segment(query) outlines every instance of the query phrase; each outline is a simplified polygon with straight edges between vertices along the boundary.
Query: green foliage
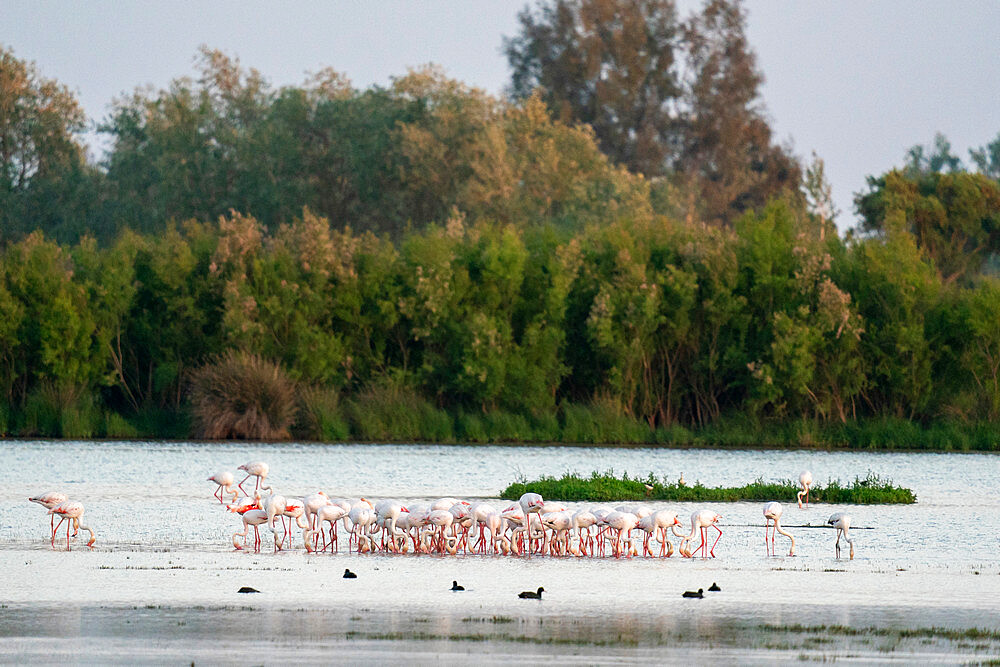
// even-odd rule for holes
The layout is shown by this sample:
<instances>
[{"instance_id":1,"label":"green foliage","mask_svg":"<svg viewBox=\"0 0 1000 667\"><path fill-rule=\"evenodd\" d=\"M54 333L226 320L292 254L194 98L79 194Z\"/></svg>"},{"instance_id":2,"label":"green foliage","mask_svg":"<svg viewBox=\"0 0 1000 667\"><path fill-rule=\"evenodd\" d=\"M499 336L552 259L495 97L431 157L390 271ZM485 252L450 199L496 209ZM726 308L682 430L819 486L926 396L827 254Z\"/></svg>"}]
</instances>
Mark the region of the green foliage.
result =
<instances>
[{"instance_id":1,"label":"green foliage","mask_svg":"<svg viewBox=\"0 0 1000 667\"><path fill-rule=\"evenodd\" d=\"M104 436L111 439L136 439L140 437L140 433L139 429L123 416L114 412L110 412L104 414L104 422L102 431Z\"/></svg>"},{"instance_id":2,"label":"green foliage","mask_svg":"<svg viewBox=\"0 0 1000 667\"><path fill-rule=\"evenodd\" d=\"M320 387L306 386L300 390L298 417L294 432L308 440L327 442L339 442L348 439L350 433L349 426L341 408L339 394L335 391Z\"/></svg>"},{"instance_id":3,"label":"green foliage","mask_svg":"<svg viewBox=\"0 0 1000 667\"><path fill-rule=\"evenodd\" d=\"M605 399L595 401L588 405L562 404L561 409L563 417L562 442L574 443L621 444L647 443L652 441L652 433L648 425L624 414L620 406L612 400Z\"/></svg>"},{"instance_id":4,"label":"green foliage","mask_svg":"<svg viewBox=\"0 0 1000 667\"><path fill-rule=\"evenodd\" d=\"M536 481L523 481L512 483L501 492L500 498L515 500L529 492L538 493L545 498L562 501L590 501L599 502L630 501L719 502L771 501L796 502L799 487L790 481L766 482L761 478L741 487L707 487L699 483L684 485L657 480L651 472L647 478L630 478L627 473L618 478L612 471L601 474L595 471L587 478L568 473L559 478L544 477ZM818 485L810 488L811 501L835 504L910 504L917 501L911 490L899 487L870 473L864 479L856 478L850 486L844 486L837 480L830 481L826 486Z\"/></svg>"},{"instance_id":5,"label":"green foliage","mask_svg":"<svg viewBox=\"0 0 1000 667\"><path fill-rule=\"evenodd\" d=\"M440 442L453 442L453 426L451 417L444 411L434 406L412 389L391 381L385 381L360 391L345 407L353 435L361 440L366 441Z\"/></svg>"}]
</instances>

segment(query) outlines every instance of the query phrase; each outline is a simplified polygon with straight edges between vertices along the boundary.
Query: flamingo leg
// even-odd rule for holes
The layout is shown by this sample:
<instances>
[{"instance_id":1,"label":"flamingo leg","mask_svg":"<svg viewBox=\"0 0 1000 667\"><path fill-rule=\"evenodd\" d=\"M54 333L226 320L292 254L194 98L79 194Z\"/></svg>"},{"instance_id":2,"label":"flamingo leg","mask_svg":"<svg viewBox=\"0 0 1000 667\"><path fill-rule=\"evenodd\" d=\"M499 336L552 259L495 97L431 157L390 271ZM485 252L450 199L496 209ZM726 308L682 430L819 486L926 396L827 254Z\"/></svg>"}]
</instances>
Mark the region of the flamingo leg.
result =
<instances>
[{"instance_id":1,"label":"flamingo leg","mask_svg":"<svg viewBox=\"0 0 1000 667\"><path fill-rule=\"evenodd\" d=\"M714 548L718 543L721 538L722 532L720 528L719 529L717 525L713 524L713 527L718 531L718 535L715 541L709 551L712 557L715 558L714 552Z\"/></svg>"},{"instance_id":2,"label":"flamingo leg","mask_svg":"<svg viewBox=\"0 0 1000 667\"><path fill-rule=\"evenodd\" d=\"M243 489L242 484L252 475L248 474L247 474L245 478L238 483L238 488L245 493L243 494L248 496L251 494L249 494Z\"/></svg>"}]
</instances>

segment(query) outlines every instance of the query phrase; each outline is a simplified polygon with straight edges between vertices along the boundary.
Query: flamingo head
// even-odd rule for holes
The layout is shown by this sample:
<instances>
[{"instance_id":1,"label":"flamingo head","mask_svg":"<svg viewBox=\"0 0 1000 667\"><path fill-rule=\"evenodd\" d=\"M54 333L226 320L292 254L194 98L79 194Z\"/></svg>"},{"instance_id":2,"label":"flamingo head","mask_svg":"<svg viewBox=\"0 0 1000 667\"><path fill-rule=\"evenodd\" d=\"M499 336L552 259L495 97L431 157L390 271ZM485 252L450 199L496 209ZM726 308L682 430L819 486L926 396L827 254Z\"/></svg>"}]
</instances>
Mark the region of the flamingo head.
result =
<instances>
[{"instance_id":1,"label":"flamingo head","mask_svg":"<svg viewBox=\"0 0 1000 667\"><path fill-rule=\"evenodd\" d=\"M362 497L361 499L360 497L360 501L365 503L369 505L372 509L374 509L374 505L367 499Z\"/></svg>"},{"instance_id":2,"label":"flamingo head","mask_svg":"<svg viewBox=\"0 0 1000 667\"><path fill-rule=\"evenodd\" d=\"M96 537L92 535L90 539L87 544L88 549L89 548L93 548L93 546L96 541Z\"/></svg>"},{"instance_id":3,"label":"flamingo head","mask_svg":"<svg viewBox=\"0 0 1000 667\"><path fill-rule=\"evenodd\" d=\"M678 526L682 526L682 524L679 518L680 517L675 516L674 518L673 525Z\"/></svg>"},{"instance_id":4,"label":"flamingo head","mask_svg":"<svg viewBox=\"0 0 1000 667\"><path fill-rule=\"evenodd\" d=\"M400 512L403 513L409 513L409 509L407 507L403 506L400 507Z\"/></svg>"}]
</instances>

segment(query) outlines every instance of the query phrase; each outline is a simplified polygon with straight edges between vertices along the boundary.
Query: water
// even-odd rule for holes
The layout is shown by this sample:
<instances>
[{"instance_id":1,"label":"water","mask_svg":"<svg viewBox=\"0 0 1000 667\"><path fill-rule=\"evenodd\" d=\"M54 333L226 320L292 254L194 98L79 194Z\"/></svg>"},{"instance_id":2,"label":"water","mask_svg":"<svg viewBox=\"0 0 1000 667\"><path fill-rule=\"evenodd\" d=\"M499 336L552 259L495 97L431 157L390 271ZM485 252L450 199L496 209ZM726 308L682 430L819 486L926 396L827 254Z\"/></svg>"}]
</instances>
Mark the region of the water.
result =
<instances>
[{"instance_id":1,"label":"water","mask_svg":"<svg viewBox=\"0 0 1000 667\"><path fill-rule=\"evenodd\" d=\"M0 637L19 638L22 653L0 653L0 658L32 659L53 648L37 637L108 635L125 646L144 632L161 639L166 632L186 646L239 636L240 624L265 614L303 614L305 619L275 621L315 649L317 641L351 637L388 640L406 635L454 638L484 632L491 638L525 637L588 641L675 643L690 635L716 645L736 629L791 623L891 627L1000 627L1000 495L997 488L1000 456L975 454L740 451L482 446L36 442L0 441L0 565L6 573ZM855 560L835 559L832 529L793 527L798 557L765 557L760 503L655 503L687 515L706 506L723 515L716 559L588 559L538 557L305 554L303 550L258 554L232 551L230 535L242 525L213 499L208 475L253 460L266 460L272 468L268 480L280 494L297 497L322 489L332 497L396 498L405 501L452 496L507 506L496 495L516 478L612 470L645 477L647 473L715 486L788 479L809 468L818 484L837 478L846 483L871 472L914 490L919 503L908 506L785 506L783 526L822 525L832 511L848 511L854 516ZM45 511L25 498L49 490L60 490L87 505L85 520L98 534L95 549L50 547ZM682 590L707 586L717 580L724 592L699 601L681 600ZM542 602L517 600L516 592L544 585L547 591ZM242 584L261 589L261 595L236 595ZM452 578L467 586L466 594L448 592ZM346 566L361 576L351 583L339 578ZM121 626L123 608L136 625ZM787 541L778 536L778 553L787 553ZM208 647L197 656L211 658Z\"/></svg>"}]
</instances>

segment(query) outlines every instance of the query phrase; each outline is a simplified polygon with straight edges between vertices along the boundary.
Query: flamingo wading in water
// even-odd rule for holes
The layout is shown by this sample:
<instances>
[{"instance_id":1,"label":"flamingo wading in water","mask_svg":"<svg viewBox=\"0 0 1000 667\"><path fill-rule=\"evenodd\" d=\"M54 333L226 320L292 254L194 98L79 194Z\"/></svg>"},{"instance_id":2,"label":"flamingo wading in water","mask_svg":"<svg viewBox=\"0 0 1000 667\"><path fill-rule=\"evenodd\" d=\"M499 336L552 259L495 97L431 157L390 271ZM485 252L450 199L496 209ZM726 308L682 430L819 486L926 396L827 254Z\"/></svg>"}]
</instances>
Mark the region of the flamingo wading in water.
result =
<instances>
[{"instance_id":1,"label":"flamingo wading in water","mask_svg":"<svg viewBox=\"0 0 1000 667\"><path fill-rule=\"evenodd\" d=\"M692 513L691 518L691 531L682 541L681 546L685 546L685 549L677 548L683 556L691 557L700 549L702 553L702 557L705 557L705 551L707 544L707 527L713 527L719 532L716 540L708 550L708 553L714 558L714 549L721 537L722 531L717 525L718 520L722 518L720 515L710 510L702 510ZM695 535L700 529L701 543L697 549L691 550L690 545Z\"/></svg>"},{"instance_id":2,"label":"flamingo wading in water","mask_svg":"<svg viewBox=\"0 0 1000 667\"><path fill-rule=\"evenodd\" d=\"M782 507L780 503L772 501L764 504L763 509L763 514L766 520L765 529L765 545L767 550L768 544L768 534L770 531L770 547L769 554L774 556L774 551L775 533L780 533L790 539L791 545L789 556L795 556L795 540L793 536L781 528L779 522L782 512Z\"/></svg>"},{"instance_id":3,"label":"flamingo wading in water","mask_svg":"<svg viewBox=\"0 0 1000 667\"><path fill-rule=\"evenodd\" d=\"M270 486L262 486L263 481L266 479L269 472L269 467L267 463L260 461L256 461L246 463L238 467L238 470L242 470L247 473L246 477L237 485L244 494L249 495L243 488L242 485L249 477L254 476L258 478L255 486L255 490L270 490Z\"/></svg>"},{"instance_id":4,"label":"flamingo wading in water","mask_svg":"<svg viewBox=\"0 0 1000 667\"><path fill-rule=\"evenodd\" d=\"M63 493L50 491L37 496L28 498L29 501L42 505L46 510L50 510L69 499L67 495ZM52 540L54 543L55 526L54 521L55 515L50 512L47 512L51 515L50 520L50 530L52 534Z\"/></svg>"},{"instance_id":5,"label":"flamingo wading in water","mask_svg":"<svg viewBox=\"0 0 1000 667\"><path fill-rule=\"evenodd\" d=\"M809 489L813 481L812 473L807 470L800 473L799 482L803 490L797 493L798 505L800 509L803 507L803 496L805 499L805 504L808 505L809 495Z\"/></svg>"},{"instance_id":6,"label":"flamingo wading in water","mask_svg":"<svg viewBox=\"0 0 1000 667\"><path fill-rule=\"evenodd\" d=\"M849 529L852 519L850 515L846 513L840 512L832 515L828 519L827 524L833 526L837 531L837 539L835 544L836 558L840 559L840 543L841 534L850 546L850 559L853 560L854 556L854 550L853 541L849 535Z\"/></svg>"},{"instance_id":7,"label":"flamingo wading in water","mask_svg":"<svg viewBox=\"0 0 1000 667\"><path fill-rule=\"evenodd\" d=\"M92 547L96 540L94 532L91 528L82 524L81 519L85 511L84 506L81 502L75 501L66 501L49 510L49 514L60 515L60 524L56 526L56 531L60 527L63 521L69 520L67 527L67 549L69 548L70 532L71 526L74 530L74 535L80 530L85 530L89 532L90 536L87 546ZM54 547L54 542L55 530L52 536L52 543Z\"/></svg>"}]
</instances>

